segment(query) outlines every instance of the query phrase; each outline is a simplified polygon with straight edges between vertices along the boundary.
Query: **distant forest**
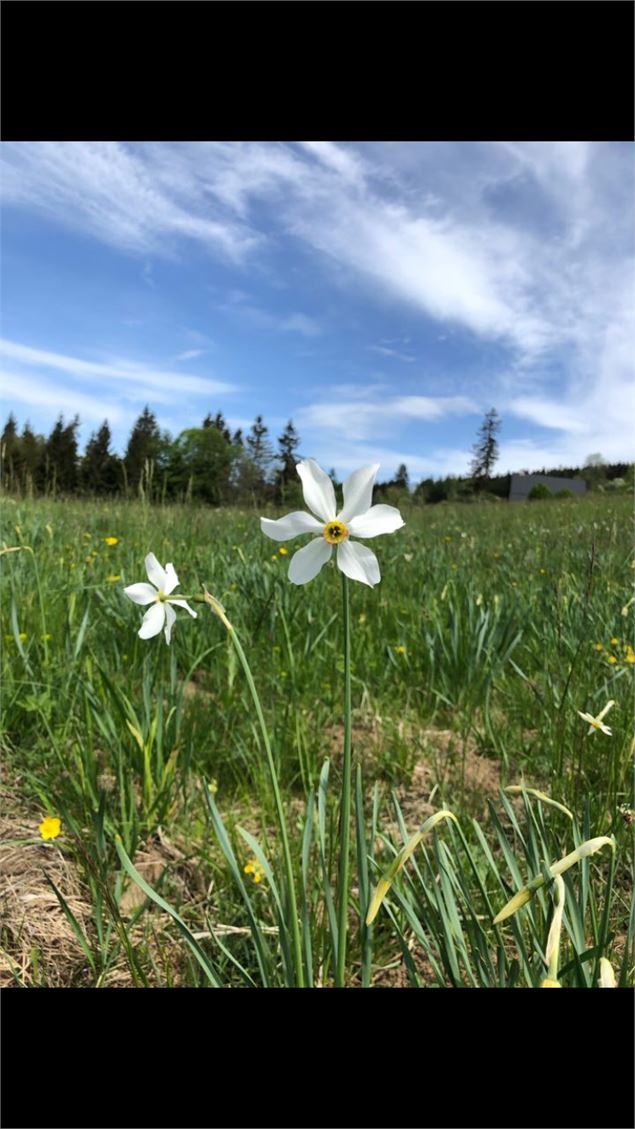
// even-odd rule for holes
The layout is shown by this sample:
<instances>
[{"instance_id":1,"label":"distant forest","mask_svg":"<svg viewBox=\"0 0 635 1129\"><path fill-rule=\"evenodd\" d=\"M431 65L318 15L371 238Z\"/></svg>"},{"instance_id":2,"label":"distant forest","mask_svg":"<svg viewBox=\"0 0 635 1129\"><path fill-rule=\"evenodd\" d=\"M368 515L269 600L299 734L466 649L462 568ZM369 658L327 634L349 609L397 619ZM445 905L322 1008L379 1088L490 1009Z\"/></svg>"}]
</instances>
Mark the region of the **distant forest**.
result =
<instances>
[{"instance_id":1,"label":"distant forest","mask_svg":"<svg viewBox=\"0 0 635 1129\"><path fill-rule=\"evenodd\" d=\"M295 465L300 457L300 437L291 419L280 436L273 440L260 414L247 434L229 429L221 412L207 415L199 427L187 428L175 438L160 430L154 413L147 406L135 422L122 458L111 450L111 433L107 420L90 437L82 455L78 446L79 416L66 423L61 414L47 437L34 433L27 421L20 432L14 414L9 415L0 440L0 481L5 492L21 496L139 497L154 501L195 501L213 506L302 505L302 495ZM406 464L400 465L393 479L376 486L375 500L397 504L407 496L415 503L433 504L445 501L495 501L509 497L510 475L449 476L439 479L425 478L412 489ZM592 490L633 489L633 463L606 464L600 455L593 455L584 467L560 467L532 471L562 477L582 476Z\"/></svg>"}]
</instances>

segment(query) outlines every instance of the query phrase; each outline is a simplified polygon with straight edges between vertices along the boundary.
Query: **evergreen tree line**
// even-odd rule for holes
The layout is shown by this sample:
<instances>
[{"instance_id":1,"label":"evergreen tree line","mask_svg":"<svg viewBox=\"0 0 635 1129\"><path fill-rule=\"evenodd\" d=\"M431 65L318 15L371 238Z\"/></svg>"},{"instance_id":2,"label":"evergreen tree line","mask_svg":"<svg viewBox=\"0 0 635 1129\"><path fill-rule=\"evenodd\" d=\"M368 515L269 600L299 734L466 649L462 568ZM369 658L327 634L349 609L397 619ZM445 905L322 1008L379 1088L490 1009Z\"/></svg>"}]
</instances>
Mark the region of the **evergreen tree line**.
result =
<instances>
[{"instance_id":1,"label":"evergreen tree line","mask_svg":"<svg viewBox=\"0 0 635 1129\"><path fill-rule=\"evenodd\" d=\"M81 456L78 443L79 416L66 423L61 414L48 437L35 434L27 422L20 435L16 419L11 413L0 438L0 470L5 491L27 494L145 497L154 500L195 500L212 505L261 503L268 500L282 502L297 489L298 478L295 467L300 439L291 419L274 446L262 417L258 415L246 436L239 430L231 432L221 412L206 415L199 427L185 429L175 438L160 429L154 414L147 405L132 428L123 457L113 453L110 427L107 420L90 437Z\"/></svg>"},{"instance_id":2,"label":"evergreen tree line","mask_svg":"<svg viewBox=\"0 0 635 1129\"><path fill-rule=\"evenodd\" d=\"M295 469L300 453L300 437L291 419L274 445L261 415L257 416L246 436L239 430L231 432L221 412L206 415L199 427L185 429L175 438L160 429L154 414L147 405L133 426L123 457L111 451L111 432L107 419L90 437L81 456L78 445L79 416L66 423L61 414L47 437L34 433L27 421L20 434L14 414L9 415L0 440L0 479L4 491L22 495L66 495L142 497L154 501L196 501L215 506L232 505L261 505L267 502L303 507L301 486ZM376 487L375 500L398 504L407 496L420 503L509 497L510 475L490 475L498 451L493 435L500 425L493 411L485 418L469 477L449 476L442 479L425 479L411 492L407 467L402 463L393 479ZM633 473L627 464L606 465L595 455L586 468L563 468L538 472L567 477L582 474L593 488Z\"/></svg>"}]
</instances>

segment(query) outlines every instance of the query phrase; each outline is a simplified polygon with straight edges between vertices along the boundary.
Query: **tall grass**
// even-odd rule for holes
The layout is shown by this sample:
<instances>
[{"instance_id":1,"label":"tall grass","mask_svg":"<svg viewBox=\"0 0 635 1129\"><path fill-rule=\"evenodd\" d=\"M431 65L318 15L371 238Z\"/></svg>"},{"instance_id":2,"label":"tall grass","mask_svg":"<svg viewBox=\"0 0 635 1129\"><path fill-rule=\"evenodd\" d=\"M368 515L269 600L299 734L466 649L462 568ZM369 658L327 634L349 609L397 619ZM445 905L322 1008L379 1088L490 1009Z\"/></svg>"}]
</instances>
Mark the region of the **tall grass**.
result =
<instances>
[{"instance_id":1,"label":"tall grass","mask_svg":"<svg viewBox=\"0 0 635 1129\"><path fill-rule=\"evenodd\" d=\"M126 959L135 983L161 982L137 931L156 913L150 896L133 924L120 905L138 849L161 833L175 837L212 883L212 902L174 909L222 983L297 983L299 963L305 983L332 983L337 966L337 815L342 770L344 657L339 579L333 566L304 589L287 584L287 557L260 535L255 514L133 504L6 500L2 504L2 740L6 770L17 780L27 803L64 819L65 849L74 852L93 906L93 930L83 941L93 955L95 983L105 983L114 961ZM628 602L633 597L628 498L593 498L521 506L435 507L404 514L408 526L380 545L382 582L373 592L353 584L350 594L355 820L352 826L348 982L371 984L385 965L401 959L411 982L536 984L545 969L540 960L554 903L548 888L537 895L493 951L489 920L514 889L591 835L615 834L618 846L614 866L600 855L565 877L565 982L595 984L601 956L616 959L621 983L629 978L629 828L620 809L632 806L631 715L633 672ZM184 592L208 588L221 601L244 646L262 707L264 730L254 718L253 699L231 639L212 615L177 622L171 646L137 639L138 620L121 589L142 578L146 552L175 563ZM435 831L404 867L373 927L364 923L375 883L416 827L405 802L414 765L430 746L432 808L450 807L460 824ZM570 809L575 822L533 798L493 800L488 819L470 808L474 796L465 785L474 751L500 769L500 784L532 784ZM280 931L288 920L290 872L282 883L273 862L283 845L264 736L266 729L289 828L300 950L285 958ZM595 714L613 697L612 736L588 732L577 710ZM188 982L211 982L192 946L181 973ZM243 868L260 850L265 876L257 886ZM169 868L158 896L175 908ZM438 746L436 735L450 731L454 739ZM241 932L219 932L218 921Z\"/></svg>"}]
</instances>

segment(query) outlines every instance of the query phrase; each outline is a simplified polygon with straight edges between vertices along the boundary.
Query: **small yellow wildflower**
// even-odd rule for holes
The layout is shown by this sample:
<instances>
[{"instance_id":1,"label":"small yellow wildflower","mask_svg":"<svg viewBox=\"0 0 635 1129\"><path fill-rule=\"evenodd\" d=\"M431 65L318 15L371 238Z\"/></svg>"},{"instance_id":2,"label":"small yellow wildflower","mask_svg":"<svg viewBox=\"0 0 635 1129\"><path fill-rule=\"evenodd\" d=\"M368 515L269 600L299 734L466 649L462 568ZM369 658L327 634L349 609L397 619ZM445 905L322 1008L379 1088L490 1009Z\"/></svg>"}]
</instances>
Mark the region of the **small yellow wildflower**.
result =
<instances>
[{"instance_id":1,"label":"small yellow wildflower","mask_svg":"<svg viewBox=\"0 0 635 1129\"><path fill-rule=\"evenodd\" d=\"M406 652L406 647L403 645L398 645L393 648L396 654L405 654Z\"/></svg>"},{"instance_id":2,"label":"small yellow wildflower","mask_svg":"<svg viewBox=\"0 0 635 1129\"><path fill-rule=\"evenodd\" d=\"M46 816L38 828L43 840L49 840L59 836L61 829L61 820L56 817L52 817Z\"/></svg>"},{"instance_id":3,"label":"small yellow wildflower","mask_svg":"<svg viewBox=\"0 0 635 1129\"><path fill-rule=\"evenodd\" d=\"M600 642L599 642L594 645L596 650L600 652L604 651L604 645Z\"/></svg>"},{"instance_id":4,"label":"small yellow wildflower","mask_svg":"<svg viewBox=\"0 0 635 1129\"><path fill-rule=\"evenodd\" d=\"M106 578L107 582L115 582L120 580L121 576L117 574L112 574L114 575L111 575Z\"/></svg>"},{"instance_id":5,"label":"small yellow wildflower","mask_svg":"<svg viewBox=\"0 0 635 1129\"><path fill-rule=\"evenodd\" d=\"M277 561L278 558L276 553L271 556L271 560L273 561Z\"/></svg>"},{"instance_id":6,"label":"small yellow wildflower","mask_svg":"<svg viewBox=\"0 0 635 1129\"><path fill-rule=\"evenodd\" d=\"M252 876L254 883L260 883L264 876L264 869L255 857L251 857L244 867L244 873Z\"/></svg>"},{"instance_id":7,"label":"small yellow wildflower","mask_svg":"<svg viewBox=\"0 0 635 1129\"><path fill-rule=\"evenodd\" d=\"M624 661L631 664L635 663L635 651L630 649L626 652Z\"/></svg>"},{"instance_id":8,"label":"small yellow wildflower","mask_svg":"<svg viewBox=\"0 0 635 1129\"><path fill-rule=\"evenodd\" d=\"M611 664L616 664L617 660L616 656L612 655L609 655L607 661Z\"/></svg>"},{"instance_id":9,"label":"small yellow wildflower","mask_svg":"<svg viewBox=\"0 0 635 1129\"><path fill-rule=\"evenodd\" d=\"M285 546L280 546L278 550L278 552L280 556L284 556L288 555L288 550Z\"/></svg>"},{"instance_id":10,"label":"small yellow wildflower","mask_svg":"<svg viewBox=\"0 0 635 1129\"><path fill-rule=\"evenodd\" d=\"M614 700L610 700L600 713L595 717L587 713L577 711L579 715L584 720L588 722L590 726L587 734L592 734L596 729L601 731L608 735L612 735L611 729L607 726L603 724L602 720L615 703Z\"/></svg>"},{"instance_id":11,"label":"small yellow wildflower","mask_svg":"<svg viewBox=\"0 0 635 1129\"><path fill-rule=\"evenodd\" d=\"M212 778L208 783L208 791L214 796L218 791L218 782L216 778Z\"/></svg>"},{"instance_id":12,"label":"small yellow wildflower","mask_svg":"<svg viewBox=\"0 0 635 1129\"><path fill-rule=\"evenodd\" d=\"M619 643L619 639L615 637L611 637L610 642L611 646L615 646Z\"/></svg>"},{"instance_id":13,"label":"small yellow wildflower","mask_svg":"<svg viewBox=\"0 0 635 1129\"><path fill-rule=\"evenodd\" d=\"M28 637L27 633L23 632L20 632L18 636L19 640L22 641L26 641Z\"/></svg>"},{"instance_id":14,"label":"small yellow wildflower","mask_svg":"<svg viewBox=\"0 0 635 1129\"><path fill-rule=\"evenodd\" d=\"M112 536L107 537L103 538L104 542L109 546L113 546L119 543L119 538Z\"/></svg>"}]
</instances>

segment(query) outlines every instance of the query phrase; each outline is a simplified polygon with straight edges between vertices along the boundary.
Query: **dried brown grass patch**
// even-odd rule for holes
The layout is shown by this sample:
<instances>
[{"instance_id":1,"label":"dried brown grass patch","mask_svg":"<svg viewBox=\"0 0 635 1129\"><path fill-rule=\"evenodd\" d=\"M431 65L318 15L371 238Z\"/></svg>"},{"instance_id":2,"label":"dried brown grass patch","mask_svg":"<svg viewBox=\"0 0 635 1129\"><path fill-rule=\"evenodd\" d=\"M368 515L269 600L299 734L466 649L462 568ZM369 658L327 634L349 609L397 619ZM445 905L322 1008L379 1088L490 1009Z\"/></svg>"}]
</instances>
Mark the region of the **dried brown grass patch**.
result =
<instances>
[{"instance_id":1,"label":"dried brown grass patch","mask_svg":"<svg viewBox=\"0 0 635 1129\"><path fill-rule=\"evenodd\" d=\"M84 931L90 929L91 905L74 864L63 852L63 840L10 845L15 839L38 839L38 826L44 814L28 807L19 793L19 781L10 786L5 779L0 794L0 902L2 917L0 957L0 986L45 984L53 987L90 984L92 975L85 956L53 890L45 878L51 879L62 894L75 918Z\"/></svg>"}]
</instances>

